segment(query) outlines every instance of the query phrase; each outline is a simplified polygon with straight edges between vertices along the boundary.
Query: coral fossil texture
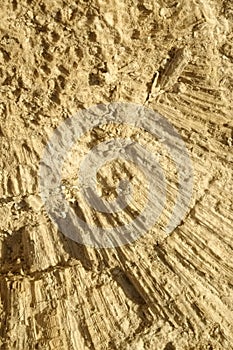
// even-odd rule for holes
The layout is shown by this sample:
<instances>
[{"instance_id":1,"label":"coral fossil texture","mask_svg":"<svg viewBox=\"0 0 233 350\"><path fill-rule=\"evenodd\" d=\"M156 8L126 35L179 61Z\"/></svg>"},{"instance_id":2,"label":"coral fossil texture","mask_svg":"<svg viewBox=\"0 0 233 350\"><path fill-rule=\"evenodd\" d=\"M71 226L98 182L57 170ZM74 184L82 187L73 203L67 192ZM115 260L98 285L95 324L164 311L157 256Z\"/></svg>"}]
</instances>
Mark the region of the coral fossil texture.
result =
<instances>
[{"instance_id":1,"label":"coral fossil texture","mask_svg":"<svg viewBox=\"0 0 233 350\"><path fill-rule=\"evenodd\" d=\"M79 1L57 0L1 0L0 45L0 184L0 252L1 348L5 350L50 349L126 349L175 350L233 350L232 265L232 163L233 33L233 8L231 1L219 0L108 0ZM74 242L65 237L48 217L40 199L37 173L44 146L58 124L79 110L100 103L108 103L115 101L133 102L158 111L174 125L186 143L194 169L194 183L192 200L186 216L179 226L168 236L157 226L132 244L114 249L94 249Z\"/></svg>"}]
</instances>

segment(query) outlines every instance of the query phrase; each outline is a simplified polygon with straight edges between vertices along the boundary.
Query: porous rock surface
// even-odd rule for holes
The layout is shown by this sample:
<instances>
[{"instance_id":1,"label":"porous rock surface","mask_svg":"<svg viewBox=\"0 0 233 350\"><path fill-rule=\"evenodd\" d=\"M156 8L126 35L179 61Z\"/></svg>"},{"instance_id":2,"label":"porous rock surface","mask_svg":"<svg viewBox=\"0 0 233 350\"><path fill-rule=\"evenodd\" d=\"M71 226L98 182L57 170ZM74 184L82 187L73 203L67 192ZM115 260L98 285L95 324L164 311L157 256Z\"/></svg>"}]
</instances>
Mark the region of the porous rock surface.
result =
<instances>
[{"instance_id":1,"label":"porous rock surface","mask_svg":"<svg viewBox=\"0 0 233 350\"><path fill-rule=\"evenodd\" d=\"M140 0L80 1L44 0L2 0L0 8L1 19L0 26L0 227L0 291L1 345L3 350L66 349L201 350L231 350L233 346L233 318L232 295L233 290L232 235L232 161L233 37L232 33L233 9L231 2L223 0L160 0L154 1ZM112 249L96 249L71 241L60 232L46 214L40 198L37 173L44 146L58 124L79 110L101 103L106 104L113 101L132 102L156 110L174 125L185 142L192 161L194 172L193 196L186 216L169 237L157 226L132 244ZM99 184L104 188L105 184L103 175ZM97 129L97 139L102 137Z\"/></svg>"}]
</instances>

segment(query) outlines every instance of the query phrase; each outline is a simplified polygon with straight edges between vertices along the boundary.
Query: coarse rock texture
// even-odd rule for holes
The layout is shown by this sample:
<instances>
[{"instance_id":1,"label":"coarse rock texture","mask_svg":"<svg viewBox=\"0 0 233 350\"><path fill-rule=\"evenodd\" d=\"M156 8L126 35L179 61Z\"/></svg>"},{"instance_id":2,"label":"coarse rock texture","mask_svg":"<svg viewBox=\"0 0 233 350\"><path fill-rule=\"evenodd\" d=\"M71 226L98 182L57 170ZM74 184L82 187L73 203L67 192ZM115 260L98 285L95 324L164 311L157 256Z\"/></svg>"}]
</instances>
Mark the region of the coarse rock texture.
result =
<instances>
[{"instance_id":1,"label":"coarse rock texture","mask_svg":"<svg viewBox=\"0 0 233 350\"><path fill-rule=\"evenodd\" d=\"M58 349L80 350L84 349L217 350L233 350L233 287L232 238L233 218L232 189L233 155L232 151L233 125L232 113L233 83L233 4L226 0L108 0L79 1L57 0L1 0L0 13L0 150L0 199L1 269L0 273L1 321L1 350ZM187 215L178 227L168 236L157 226L132 244L114 249L96 249L80 245L66 238L48 217L40 199L37 173L44 146L58 124L79 110L101 103L108 103L115 101L134 102L156 110L174 125L186 143L194 167L194 183L193 196Z\"/></svg>"}]
</instances>

